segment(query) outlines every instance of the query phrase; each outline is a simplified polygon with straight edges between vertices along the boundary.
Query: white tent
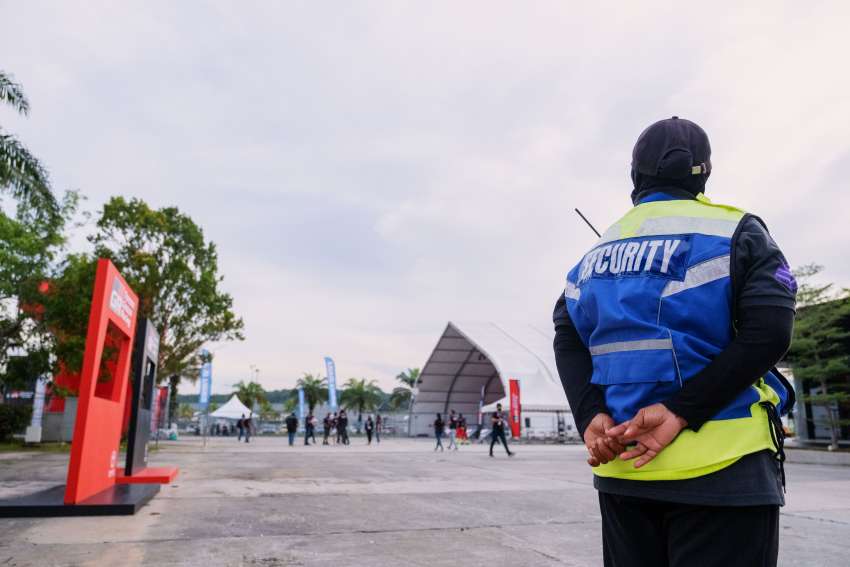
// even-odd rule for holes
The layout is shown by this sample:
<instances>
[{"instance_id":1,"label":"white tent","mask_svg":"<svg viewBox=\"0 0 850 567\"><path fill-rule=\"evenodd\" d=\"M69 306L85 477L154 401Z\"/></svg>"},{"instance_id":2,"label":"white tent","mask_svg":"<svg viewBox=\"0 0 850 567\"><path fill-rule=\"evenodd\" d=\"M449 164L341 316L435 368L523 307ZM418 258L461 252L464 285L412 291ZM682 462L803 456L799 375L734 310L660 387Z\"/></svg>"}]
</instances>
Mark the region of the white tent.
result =
<instances>
[{"instance_id":1,"label":"white tent","mask_svg":"<svg viewBox=\"0 0 850 567\"><path fill-rule=\"evenodd\" d=\"M242 403L235 394L231 398L231 399L212 413L210 415L212 418L239 419L243 416L247 417L252 414L251 410Z\"/></svg>"},{"instance_id":2,"label":"white tent","mask_svg":"<svg viewBox=\"0 0 850 567\"><path fill-rule=\"evenodd\" d=\"M506 411L509 404L506 398L509 379L517 379L520 383L523 418L528 420L525 430L533 434L549 435L557 430L559 418L565 420L569 437L574 432L572 416L555 365L552 343L555 334L551 330L529 325L508 325L489 322L449 322L422 370L417 387L418 391L414 401L414 433L429 432L434 413L446 413L451 409L464 414L470 422L474 422L481 404L487 406L501 400Z\"/></svg>"}]
</instances>

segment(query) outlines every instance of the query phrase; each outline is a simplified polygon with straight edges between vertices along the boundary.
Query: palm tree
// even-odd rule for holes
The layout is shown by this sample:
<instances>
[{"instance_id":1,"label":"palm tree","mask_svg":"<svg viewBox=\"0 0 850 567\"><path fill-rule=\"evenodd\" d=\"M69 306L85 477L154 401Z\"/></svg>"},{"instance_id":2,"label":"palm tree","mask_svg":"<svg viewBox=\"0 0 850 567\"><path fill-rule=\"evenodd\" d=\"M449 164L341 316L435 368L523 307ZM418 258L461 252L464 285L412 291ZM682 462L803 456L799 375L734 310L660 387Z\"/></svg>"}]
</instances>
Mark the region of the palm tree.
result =
<instances>
[{"instance_id":1,"label":"palm tree","mask_svg":"<svg viewBox=\"0 0 850 567\"><path fill-rule=\"evenodd\" d=\"M296 383L296 388L290 392L290 396L296 400L298 397L298 388L302 389L310 412L312 412L316 406L328 399L328 389L326 379L305 372L303 377L298 379Z\"/></svg>"},{"instance_id":2,"label":"palm tree","mask_svg":"<svg viewBox=\"0 0 850 567\"><path fill-rule=\"evenodd\" d=\"M349 409L356 409L358 413L358 424L357 428L358 434L361 428L362 418L362 412L374 410L382 401L382 393L374 380L360 379L350 378L345 384L340 396L340 404Z\"/></svg>"},{"instance_id":3,"label":"palm tree","mask_svg":"<svg viewBox=\"0 0 850 567\"><path fill-rule=\"evenodd\" d=\"M413 369L410 368L398 374L395 378L402 384L393 389L388 401L388 405L394 412L403 407L407 407L411 403L412 397L412 393L420 374L420 368Z\"/></svg>"},{"instance_id":4,"label":"palm tree","mask_svg":"<svg viewBox=\"0 0 850 567\"><path fill-rule=\"evenodd\" d=\"M0 127L0 190L10 190L14 197L28 201L35 209L43 214L58 216L59 206L51 190L47 172L41 164L17 138L4 132ZM29 103L20 84L14 82L11 76L0 70L0 103L6 103L22 116L29 115Z\"/></svg>"},{"instance_id":5,"label":"palm tree","mask_svg":"<svg viewBox=\"0 0 850 567\"><path fill-rule=\"evenodd\" d=\"M252 381L247 383L243 381L239 381L234 387L234 391L233 391L244 405L250 409L253 409L255 403L262 404L262 402L267 401L265 391L260 384Z\"/></svg>"}]
</instances>

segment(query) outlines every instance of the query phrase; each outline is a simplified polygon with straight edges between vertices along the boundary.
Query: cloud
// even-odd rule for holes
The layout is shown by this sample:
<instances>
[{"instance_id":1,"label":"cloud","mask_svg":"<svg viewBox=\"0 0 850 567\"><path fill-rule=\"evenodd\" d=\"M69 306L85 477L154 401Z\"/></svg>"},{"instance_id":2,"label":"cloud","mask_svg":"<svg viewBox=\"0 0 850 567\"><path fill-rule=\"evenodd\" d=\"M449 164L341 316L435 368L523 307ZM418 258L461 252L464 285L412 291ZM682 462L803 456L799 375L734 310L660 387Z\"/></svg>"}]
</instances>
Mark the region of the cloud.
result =
<instances>
[{"instance_id":1,"label":"cloud","mask_svg":"<svg viewBox=\"0 0 850 567\"><path fill-rule=\"evenodd\" d=\"M389 388L398 370L423 364L447 319L520 320L546 326L565 273L594 239L571 210L578 205L600 229L617 219L628 206L630 150L636 137L651 121L675 114L699 121L711 136L715 156L709 196L760 213L793 264L817 261L828 265L828 278L850 284L844 216L850 201L843 176L850 154L850 78L840 71L850 43L843 28L850 10L841 4L742 5L730 2L692 8L673 2L598 7L548 3L517 5L487 2L406 4L375 2L347 5L240 3L89 3L72 6L33 2L5 6L0 33L5 68L22 81L34 105L29 120L0 113L3 125L19 134L50 168L57 187L81 188L95 208L112 194L136 195L156 206L177 205L197 220L219 247L225 282L247 324L247 342L218 346L214 390L224 391L257 364L265 387L290 386L302 371L320 371L324 354L335 356L340 377L368 376Z\"/></svg>"}]
</instances>

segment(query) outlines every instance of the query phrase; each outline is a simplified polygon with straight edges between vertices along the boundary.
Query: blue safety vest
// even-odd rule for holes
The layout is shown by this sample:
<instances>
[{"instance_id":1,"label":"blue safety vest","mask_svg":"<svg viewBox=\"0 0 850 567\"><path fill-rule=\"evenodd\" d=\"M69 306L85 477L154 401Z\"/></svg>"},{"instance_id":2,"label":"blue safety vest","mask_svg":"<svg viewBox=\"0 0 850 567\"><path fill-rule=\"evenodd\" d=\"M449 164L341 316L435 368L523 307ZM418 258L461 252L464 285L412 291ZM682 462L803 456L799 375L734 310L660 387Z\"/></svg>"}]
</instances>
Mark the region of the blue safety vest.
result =
<instances>
[{"instance_id":1,"label":"blue safety vest","mask_svg":"<svg viewBox=\"0 0 850 567\"><path fill-rule=\"evenodd\" d=\"M604 233L601 239L568 274L565 291L568 312L593 361L592 383L604 387L606 403L616 423L632 418L640 408L669 399L689 379L706 366L734 339L731 252L733 236L746 213L736 208L714 204L701 194L696 200L663 200L640 203ZM596 475L643 480L671 480L697 477L724 468L748 453L775 448L771 435L768 403L783 412L789 393L782 381L771 372L745 391L696 432L686 429L650 463L639 469L619 459L593 469Z\"/></svg>"}]
</instances>

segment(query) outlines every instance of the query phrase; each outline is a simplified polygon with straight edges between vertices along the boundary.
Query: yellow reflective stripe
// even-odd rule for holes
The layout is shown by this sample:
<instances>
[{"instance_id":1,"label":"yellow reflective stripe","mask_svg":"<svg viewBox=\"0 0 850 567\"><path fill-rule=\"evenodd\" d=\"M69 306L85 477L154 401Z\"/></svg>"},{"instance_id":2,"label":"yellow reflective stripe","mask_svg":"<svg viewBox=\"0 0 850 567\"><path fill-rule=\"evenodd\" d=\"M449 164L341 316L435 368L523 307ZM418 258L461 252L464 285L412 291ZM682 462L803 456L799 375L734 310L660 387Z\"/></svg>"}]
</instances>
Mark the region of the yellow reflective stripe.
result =
<instances>
[{"instance_id":1,"label":"yellow reflective stripe","mask_svg":"<svg viewBox=\"0 0 850 567\"><path fill-rule=\"evenodd\" d=\"M640 204L634 207L619 221L604 233L600 243L641 235L641 227L651 219L667 217L685 217L692 220L701 219L710 219L735 223L739 222L745 212L734 207L713 203L701 193L696 200L682 200L658 201ZM733 226L729 236L735 231Z\"/></svg>"},{"instance_id":2,"label":"yellow reflective stripe","mask_svg":"<svg viewBox=\"0 0 850 567\"><path fill-rule=\"evenodd\" d=\"M670 281L665 287L662 293L662 297L666 297L730 276L730 255L725 255L695 265L688 269L684 281Z\"/></svg>"}]
</instances>

